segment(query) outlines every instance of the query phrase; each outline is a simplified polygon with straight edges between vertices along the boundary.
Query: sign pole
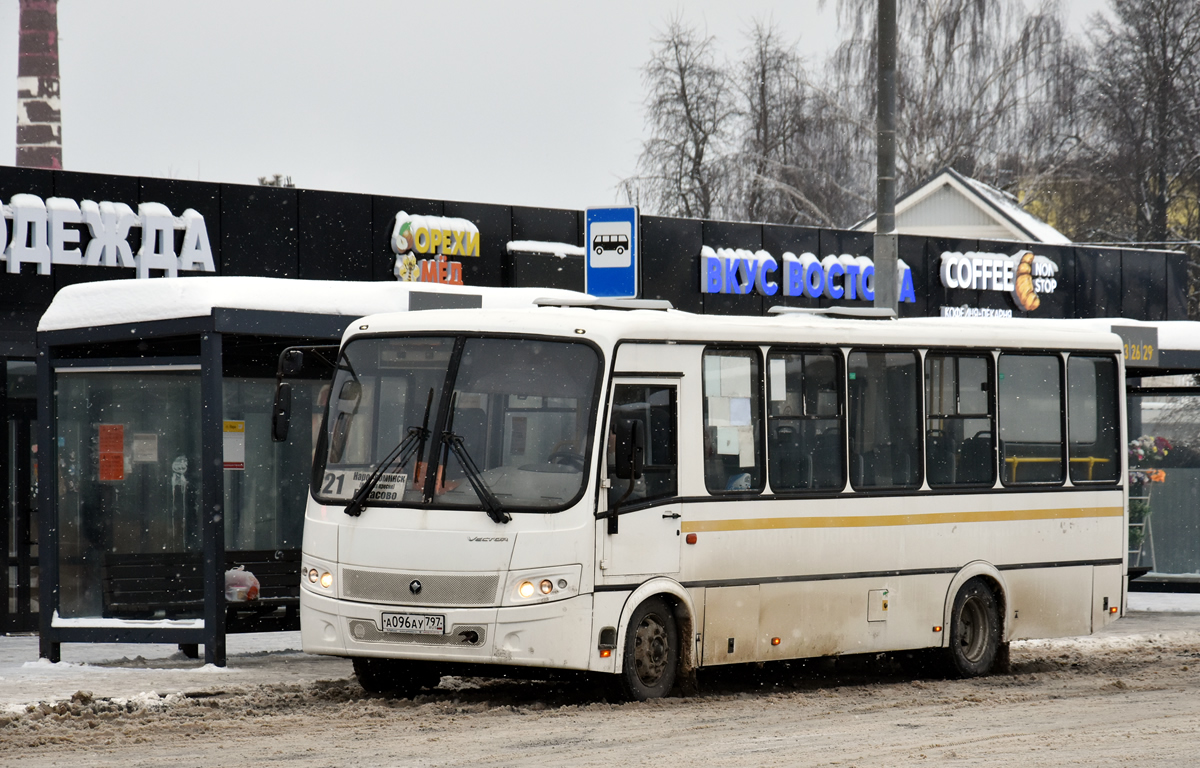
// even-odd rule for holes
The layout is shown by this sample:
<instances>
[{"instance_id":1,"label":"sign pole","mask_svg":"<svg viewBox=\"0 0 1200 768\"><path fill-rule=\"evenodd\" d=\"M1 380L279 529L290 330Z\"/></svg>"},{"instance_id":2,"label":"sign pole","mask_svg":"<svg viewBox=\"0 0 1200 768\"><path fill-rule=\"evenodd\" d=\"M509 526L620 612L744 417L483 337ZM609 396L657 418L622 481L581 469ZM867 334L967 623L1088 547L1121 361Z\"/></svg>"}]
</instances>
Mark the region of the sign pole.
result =
<instances>
[{"instance_id":1,"label":"sign pole","mask_svg":"<svg viewBox=\"0 0 1200 768\"><path fill-rule=\"evenodd\" d=\"M896 117L895 112L896 84L897 34L896 0L878 0L877 145L877 187L876 230L873 240L873 252L875 268L875 307L889 309L898 314L899 295L898 276L898 245L895 224L896 172Z\"/></svg>"}]
</instances>

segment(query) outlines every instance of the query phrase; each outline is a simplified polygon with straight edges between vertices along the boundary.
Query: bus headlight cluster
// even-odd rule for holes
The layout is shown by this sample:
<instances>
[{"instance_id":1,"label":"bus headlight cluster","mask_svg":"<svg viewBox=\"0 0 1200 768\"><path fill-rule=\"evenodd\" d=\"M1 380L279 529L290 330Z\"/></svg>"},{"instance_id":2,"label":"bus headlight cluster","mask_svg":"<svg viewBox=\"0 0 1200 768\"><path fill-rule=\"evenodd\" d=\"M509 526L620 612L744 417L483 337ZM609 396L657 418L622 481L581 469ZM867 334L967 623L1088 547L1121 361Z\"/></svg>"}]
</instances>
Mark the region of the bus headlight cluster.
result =
<instances>
[{"instance_id":1,"label":"bus headlight cluster","mask_svg":"<svg viewBox=\"0 0 1200 768\"><path fill-rule=\"evenodd\" d=\"M326 569L310 566L303 566L301 570L302 574L302 580L307 582L315 587L318 586L323 589L328 590L332 588L334 578L332 572Z\"/></svg>"},{"instance_id":2,"label":"bus headlight cluster","mask_svg":"<svg viewBox=\"0 0 1200 768\"><path fill-rule=\"evenodd\" d=\"M521 574L510 580L505 603L509 604L529 602L542 602L572 597L578 594L581 566L569 566L564 568Z\"/></svg>"}]
</instances>

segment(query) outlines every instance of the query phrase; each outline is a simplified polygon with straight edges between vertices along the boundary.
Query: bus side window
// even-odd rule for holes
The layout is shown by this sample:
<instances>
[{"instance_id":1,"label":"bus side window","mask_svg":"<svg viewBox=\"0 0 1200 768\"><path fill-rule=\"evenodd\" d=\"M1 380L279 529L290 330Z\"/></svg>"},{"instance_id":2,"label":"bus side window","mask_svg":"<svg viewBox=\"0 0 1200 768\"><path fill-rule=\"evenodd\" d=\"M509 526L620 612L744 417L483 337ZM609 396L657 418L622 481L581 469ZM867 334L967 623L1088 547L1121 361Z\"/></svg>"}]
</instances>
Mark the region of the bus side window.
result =
<instances>
[{"instance_id":1,"label":"bus side window","mask_svg":"<svg viewBox=\"0 0 1200 768\"><path fill-rule=\"evenodd\" d=\"M1064 480L1062 413L1063 398L1061 376L1061 358L1057 355L1000 354L998 373L998 412L1001 472L1004 484L1060 483Z\"/></svg>"},{"instance_id":2,"label":"bus side window","mask_svg":"<svg viewBox=\"0 0 1200 768\"><path fill-rule=\"evenodd\" d=\"M772 350L768 363L768 474L772 491L783 491L843 488L845 483L845 457L839 385L841 381L840 356L835 349L806 352L789 352Z\"/></svg>"},{"instance_id":3,"label":"bus side window","mask_svg":"<svg viewBox=\"0 0 1200 768\"><path fill-rule=\"evenodd\" d=\"M619 419L638 420L643 423L647 444L642 478L635 481L633 490L623 504L627 505L639 501L677 496L677 445L676 441L677 403L675 386L619 384L614 388L613 422ZM629 488L628 481L616 479L615 464L615 442L610 433L607 455L607 476L613 481L608 491L610 508L613 502L621 498Z\"/></svg>"},{"instance_id":4,"label":"bus side window","mask_svg":"<svg viewBox=\"0 0 1200 768\"><path fill-rule=\"evenodd\" d=\"M925 368L926 400L926 462L928 483L933 487L956 485L993 485L995 478L994 431L991 391L989 384L990 358L976 355L931 354L926 355Z\"/></svg>"},{"instance_id":5,"label":"bus side window","mask_svg":"<svg viewBox=\"0 0 1200 768\"><path fill-rule=\"evenodd\" d=\"M918 359L914 352L854 351L849 356L848 384L850 471L851 481L856 489L918 487L921 482Z\"/></svg>"},{"instance_id":6,"label":"bus side window","mask_svg":"<svg viewBox=\"0 0 1200 768\"><path fill-rule=\"evenodd\" d=\"M1068 393L1069 473L1072 483L1113 482L1119 478L1120 458L1118 451L1118 417L1117 366L1114 358L1073 355L1068 360Z\"/></svg>"},{"instance_id":7,"label":"bus side window","mask_svg":"<svg viewBox=\"0 0 1200 768\"><path fill-rule=\"evenodd\" d=\"M764 477L761 452L761 377L759 357L756 350L707 349L703 356L704 414L704 462L706 487L711 492L742 491L762 491Z\"/></svg>"}]
</instances>

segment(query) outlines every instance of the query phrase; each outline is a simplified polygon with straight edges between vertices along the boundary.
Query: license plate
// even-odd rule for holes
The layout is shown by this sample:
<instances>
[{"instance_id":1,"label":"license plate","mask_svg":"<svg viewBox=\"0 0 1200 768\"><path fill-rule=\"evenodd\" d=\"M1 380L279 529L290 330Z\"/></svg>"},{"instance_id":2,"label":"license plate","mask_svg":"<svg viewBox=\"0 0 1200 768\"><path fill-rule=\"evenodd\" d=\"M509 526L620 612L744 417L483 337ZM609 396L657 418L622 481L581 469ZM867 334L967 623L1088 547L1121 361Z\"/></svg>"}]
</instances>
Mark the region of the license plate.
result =
<instances>
[{"instance_id":1,"label":"license plate","mask_svg":"<svg viewBox=\"0 0 1200 768\"><path fill-rule=\"evenodd\" d=\"M382 613L381 618L382 631L390 633L429 634L439 635L445 633L445 615L429 615L398 613Z\"/></svg>"}]
</instances>

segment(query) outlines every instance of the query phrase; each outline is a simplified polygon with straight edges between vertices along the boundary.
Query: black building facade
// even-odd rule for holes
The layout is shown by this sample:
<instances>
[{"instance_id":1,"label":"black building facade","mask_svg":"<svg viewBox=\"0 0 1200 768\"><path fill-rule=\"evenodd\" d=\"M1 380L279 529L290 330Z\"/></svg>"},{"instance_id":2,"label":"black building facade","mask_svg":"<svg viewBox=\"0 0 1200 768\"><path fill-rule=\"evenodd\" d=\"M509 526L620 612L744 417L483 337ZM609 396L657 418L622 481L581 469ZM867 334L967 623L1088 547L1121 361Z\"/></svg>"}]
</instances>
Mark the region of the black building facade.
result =
<instances>
[{"instance_id":1,"label":"black building facade","mask_svg":"<svg viewBox=\"0 0 1200 768\"><path fill-rule=\"evenodd\" d=\"M584 290L584 211L0 167L0 200L4 205L5 266L0 278L0 355L5 365L0 398L8 423L3 454L5 522L0 540L8 565L0 571L0 632L31 631L39 627L39 539L52 523L39 519L37 486L58 480L38 465L37 322L59 289L71 284L144 276L152 280L171 271L163 265L178 263L178 274L277 277L306 280L395 281L398 274L471 286L546 287ZM1186 255L1170 252L901 236L898 254L911 272L901 316L996 314L1050 318L1119 317L1149 321L1186 320ZM640 298L669 300L677 309L706 314L764 314L773 306L870 306L860 281L855 299L848 299L845 268L871 256L872 235L838 230L641 216L640 221ZM402 212L428 232L455 242L440 258L427 246L420 261L398 267L397 214ZM1035 309L1026 309L1012 287L1021 253L1033 253L1032 273L1044 279ZM247 329L247 334L292 340L335 341L345 324L331 323L327 334ZM787 283L788 264L813 265L812 283L802 291ZM96 344L112 344L112 328L95 332ZM720 262L721 287L714 290L710 268ZM87 335L73 334L72 346L87 347ZM189 357L204 357L199 335ZM42 399L49 397L49 381L42 382Z\"/></svg>"}]
</instances>

